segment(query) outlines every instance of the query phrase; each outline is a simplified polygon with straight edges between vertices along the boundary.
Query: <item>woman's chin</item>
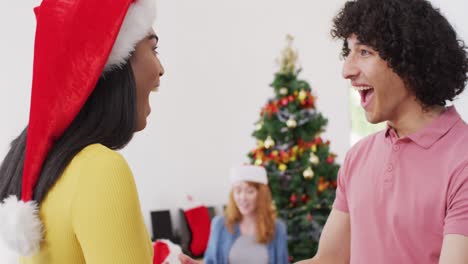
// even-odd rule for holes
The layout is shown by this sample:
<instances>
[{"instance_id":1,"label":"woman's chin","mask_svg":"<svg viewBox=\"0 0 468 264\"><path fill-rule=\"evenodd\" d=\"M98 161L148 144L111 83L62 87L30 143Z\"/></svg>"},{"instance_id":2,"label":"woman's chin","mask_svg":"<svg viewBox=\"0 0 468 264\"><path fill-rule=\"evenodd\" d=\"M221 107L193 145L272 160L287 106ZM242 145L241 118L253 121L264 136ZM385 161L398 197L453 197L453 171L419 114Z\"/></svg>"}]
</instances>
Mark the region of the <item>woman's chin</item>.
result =
<instances>
[{"instance_id":1,"label":"woman's chin","mask_svg":"<svg viewBox=\"0 0 468 264\"><path fill-rule=\"evenodd\" d=\"M241 209L239 210L242 215L245 216L251 215L253 213L252 210L248 209Z\"/></svg>"}]
</instances>

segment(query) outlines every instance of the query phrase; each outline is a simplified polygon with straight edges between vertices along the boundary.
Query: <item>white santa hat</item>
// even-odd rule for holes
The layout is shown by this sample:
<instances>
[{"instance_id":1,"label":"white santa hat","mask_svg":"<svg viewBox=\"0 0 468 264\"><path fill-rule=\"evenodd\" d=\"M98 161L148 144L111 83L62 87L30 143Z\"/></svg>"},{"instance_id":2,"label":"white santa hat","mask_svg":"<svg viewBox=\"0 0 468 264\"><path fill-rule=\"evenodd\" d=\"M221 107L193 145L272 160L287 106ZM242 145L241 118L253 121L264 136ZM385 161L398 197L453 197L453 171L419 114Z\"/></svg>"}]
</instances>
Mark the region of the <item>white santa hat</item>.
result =
<instances>
[{"instance_id":1,"label":"white santa hat","mask_svg":"<svg viewBox=\"0 0 468 264\"><path fill-rule=\"evenodd\" d=\"M254 182L267 185L268 184L268 180L267 175L265 168L261 166L249 165L242 165L244 166L240 166L231 168L230 175L230 180L231 184L233 184L241 181L245 181Z\"/></svg>"},{"instance_id":2,"label":"white santa hat","mask_svg":"<svg viewBox=\"0 0 468 264\"><path fill-rule=\"evenodd\" d=\"M38 214L39 207L33 196L44 161L57 138L61 136L79 112L94 89L98 80L102 74L126 63L134 50L136 44L151 32L156 13L154 0L43 0L40 5L34 9L37 21L34 54L31 104L22 181L21 199L13 195L0 202L0 237L10 249L22 256L30 256L38 252L43 235L42 224Z\"/></svg>"}]
</instances>

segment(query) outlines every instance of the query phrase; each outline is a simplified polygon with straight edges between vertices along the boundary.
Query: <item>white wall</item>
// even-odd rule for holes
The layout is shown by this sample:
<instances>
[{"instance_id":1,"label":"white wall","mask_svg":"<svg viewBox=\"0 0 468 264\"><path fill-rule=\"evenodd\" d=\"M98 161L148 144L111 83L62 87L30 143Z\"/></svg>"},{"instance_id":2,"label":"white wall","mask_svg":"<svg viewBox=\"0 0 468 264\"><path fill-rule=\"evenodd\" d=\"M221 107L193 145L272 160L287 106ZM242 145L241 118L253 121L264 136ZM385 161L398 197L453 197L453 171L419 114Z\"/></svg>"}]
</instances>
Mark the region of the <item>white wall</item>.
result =
<instances>
[{"instance_id":1,"label":"white wall","mask_svg":"<svg viewBox=\"0 0 468 264\"><path fill-rule=\"evenodd\" d=\"M229 166L247 161L246 154L256 145L250 135L254 129L253 123L258 119L260 109L273 92L269 85L277 68L274 63L285 43L285 34L290 33L296 36L296 42L304 70L302 77L308 79L319 98L318 107L330 120L328 131L324 136L332 140L332 148L342 158L349 145L348 138L350 121L347 112L348 95L340 74L340 62L338 58L338 43L333 42L329 36L329 24L341 1L329 1L319 7L309 1L224 1L204 0L159 1L156 30L160 37L160 53L167 72L163 78L160 93L155 95L153 102L154 108L148 128L123 151L135 172L145 211L158 208L171 208L180 206L186 194L192 194L197 200L210 204L224 203L227 199Z\"/></svg>"},{"instance_id":2,"label":"white wall","mask_svg":"<svg viewBox=\"0 0 468 264\"><path fill-rule=\"evenodd\" d=\"M145 219L149 227L149 210L175 208L185 205L185 194L191 194L199 201L208 204L225 204L228 189L227 174L230 166L247 161L245 154L256 145L251 135L261 107L273 93L269 85L276 70L275 61L284 45L284 38L287 32L297 37L295 43L299 51L303 72L301 76L309 81L318 97L318 108L329 120L327 132L324 137L331 140L331 149L339 155L340 162L349 146L350 122L348 112L348 85L341 79L340 44L329 37L330 21L345 0L316 1L256 0L217 1L213 0L159 0L156 30L160 38L160 57L166 69L159 92L151 98L153 110L147 129L137 135L128 147L122 151L132 168L136 178ZM0 3L0 50L2 61L0 65L0 156L4 156L13 137L17 135L27 122L32 64L32 54L35 23L32 8L39 0L31 2L25 1L10 1ZM468 41L467 25L461 10L467 10L465 0L441 1L442 9L464 37ZM468 95L457 106L468 120Z\"/></svg>"}]
</instances>

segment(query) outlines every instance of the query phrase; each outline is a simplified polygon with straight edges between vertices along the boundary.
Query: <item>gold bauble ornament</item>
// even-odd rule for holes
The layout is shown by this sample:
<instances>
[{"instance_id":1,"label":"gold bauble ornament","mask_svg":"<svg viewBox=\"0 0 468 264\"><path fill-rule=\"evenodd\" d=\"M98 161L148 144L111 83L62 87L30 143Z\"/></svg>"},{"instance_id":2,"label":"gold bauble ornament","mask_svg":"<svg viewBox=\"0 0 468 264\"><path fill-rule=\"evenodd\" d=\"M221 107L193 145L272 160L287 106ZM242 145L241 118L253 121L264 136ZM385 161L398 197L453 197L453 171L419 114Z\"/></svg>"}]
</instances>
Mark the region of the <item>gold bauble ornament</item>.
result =
<instances>
[{"instance_id":1,"label":"gold bauble ornament","mask_svg":"<svg viewBox=\"0 0 468 264\"><path fill-rule=\"evenodd\" d=\"M311 146L312 153L313 151L314 153L317 152L317 147L315 144Z\"/></svg>"},{"instance_id":2,"label":"gold bauble ornament","mask_svg":"<svg viewBox=\"0 0 468 264\"><path fill-rule=\"evenodd\" d=\"M263 161L260 159L256 159L255 161L255 165L259 166L262 165Z\"/></svg>"},{"instance_id":3,"label":"gold bauble ornament","mask_svg":"<svg viewBox=\"0 0 468 264\"><path fill-rule=\"evenodd\" d=\"M264 146L264 142L260 140L256 142L258 143L257 144L258 148L263 148Z\"/></svg>"},{"instance_id":4,"label":"gold bauble ornament","mask_svg":"<svg viewBox=\"0 0 468 264\"><path fill-rule=\"evenodd\" d=\"M309 160L312 164L317 165L319 163L319 159L318 156L314 155L316 154L310 153L310 157Z\"/></svg>"},{"instance_id":5,"label":"gold bauble ornament","mask_svg":"<svg viewBox=\"0 0 468 264\"><path fill-rule=\"evenodd\" d=\"M298 95L298 99L302 102L303 101L307 98L307 94L306 91L302 90L301 90Z\"/></svg>"},{"instance_id":6,"label":"gold bauble ornament","mask_svg":"<svg viewBox=\"0 0 468 264\"><path fill-rule=\"evenodd\" d=\"M268 136L264 143L265 148L268 149L274 146L275 144L274 140L269 136Z\"/></svg>"},{"instance_id":7,"label":"gold bauble ornament","mask_svg":"<svg viewBox=\"0 0 468 264\"><path fill-rule=\"evenodd\" d=\"M310 168L312 167L308 167L303 173L304 178L307 179L312 179L314 177L314 173L312 169Z\"/></svg>"},{"instance_id":8,"label":"gold bauble ornament","mask_svg":"<svg viewBox=\"0 0 468 264\"><path fill-rule=\"evenodd\" d=\"M297 145L293 147L292 150L293 155L297 154L299 148Z\"/></svg>"},{"instance_id":9,"label":"gold bauble ornament","mask_svg":"<svg viewBox=\"0 0 468 264\"><path fill-rule=\"evenodd\" d=\"M289 118L286 123L286 124L288 127L289 128L295 128L297 125L297 123L295 119L291 118Z\"/></svg>"},{"instance_id":10,"label":"gold bauble ornament","mask_svg":"<svg viewBox=\"0 0 468 264\"><path fill-rule=\"evenodd\" d=\"M280 87L279 94L282 95L287 95L288 93L288 89L286 87L282 87L281 89Z\"/></svg>"},{"instance_id":11,"label":"gold bauble ornament","mask_svg":"<svg viewBox=\"0 0 468 264\"><path fill-rule=\"evenodd\" d=\"M263 125L263 123L257 123L256 126L256 131L258 131L262 129Z\"/></svg>"},{"instance_id":12,"label":"gold bauble ornament","mask_svg":"<svg viewBox=\"0 0 468 264\"><path fill-rule=\"evenodd\" d=\"M286 171L287 169L287 165L286 165L282 163L278 166L278 169L282 172Z\"/></svg>"}]
</instances>

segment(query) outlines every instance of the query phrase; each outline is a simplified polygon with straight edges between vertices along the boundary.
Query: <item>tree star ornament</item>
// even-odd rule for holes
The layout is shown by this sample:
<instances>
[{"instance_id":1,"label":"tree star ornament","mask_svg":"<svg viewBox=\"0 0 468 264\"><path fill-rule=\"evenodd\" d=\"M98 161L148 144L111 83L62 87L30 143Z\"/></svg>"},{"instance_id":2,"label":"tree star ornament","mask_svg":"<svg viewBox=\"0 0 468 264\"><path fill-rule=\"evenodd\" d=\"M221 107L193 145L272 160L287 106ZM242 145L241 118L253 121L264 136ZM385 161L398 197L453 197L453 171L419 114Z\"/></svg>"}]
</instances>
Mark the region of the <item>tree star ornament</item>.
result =
<instances>
[{"instance_id":1,"label":"tree star ornament","mask_svg":"<svg viewBox=\"0 0 468 264\"><path fill-rule=\"evenodd\" d=\"M287 46L282 52L281 58L279 59L280 67L280 72L284 74L292 74L296 71L297 65L297 61L298 57L297 52L292 49L292 43L294 39L291 35L288 34L286 38L288 43Z\"/></svg>"}]
</instances>

